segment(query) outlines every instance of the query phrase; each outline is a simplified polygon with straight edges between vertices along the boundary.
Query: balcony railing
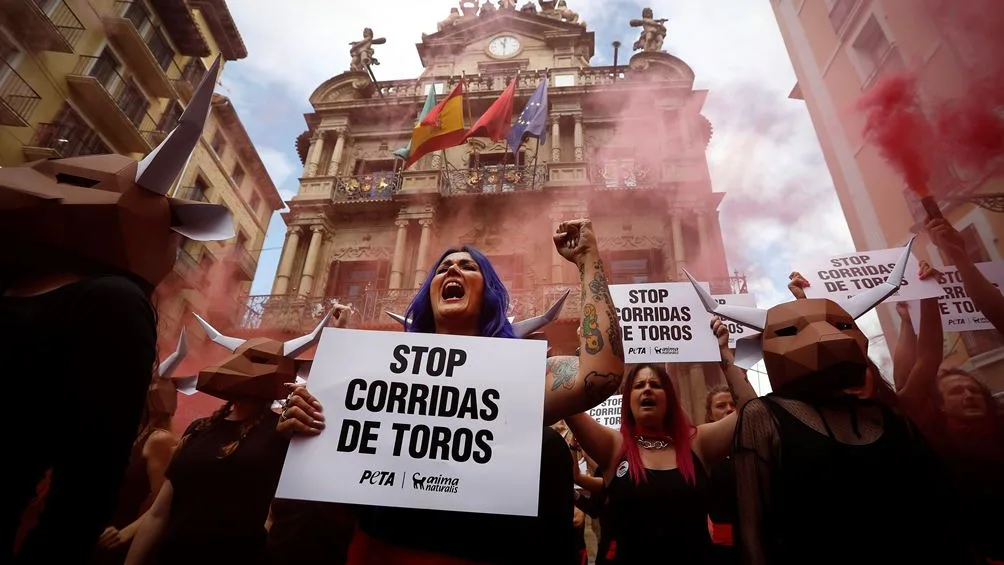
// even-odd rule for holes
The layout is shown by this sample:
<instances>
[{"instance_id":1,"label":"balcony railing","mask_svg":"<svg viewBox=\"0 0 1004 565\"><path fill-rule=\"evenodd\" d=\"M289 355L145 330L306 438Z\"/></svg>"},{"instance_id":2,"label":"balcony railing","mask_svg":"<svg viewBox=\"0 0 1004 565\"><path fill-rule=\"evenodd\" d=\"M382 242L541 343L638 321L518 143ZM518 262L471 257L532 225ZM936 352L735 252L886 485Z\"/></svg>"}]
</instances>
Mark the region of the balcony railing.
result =
<instances>
[{"instance_id":1,"label":"balcony railing","mask_svg":"<svg viewBox=\"0 0 1004 565\"><path fill-rule=\"evenodd\" d=\"M182 69L179 78L175 80L175 88L186 100L190 98L193 93L195 88L200 82L207 72L201 60L197 57L192 57L185 65Z\"/></svg>"},{"instance_id":2,"label":"balcony railing","mask_svg":"<svg viewBox=\"0 0 1004 565\"><path fill-rule=\"evenodd\" d=\"M175 194L175 198L194 201L209 202L203 188L198 186L186 186L178 189Z\"/></svg>"},{"instance_id":3,"label":"balcony railing","mask_svg":"<svg viewBox=\"0 0 1004 565\"><path fill-rule=\"evenodd\" d=\"M451 169L444 171L442 178L443 185L442 192L446 195L523 192L541 190L547 181L547 165L517 165L513 164L504 166L500 165L492 165L466 169Z\"/></svg>"},{"instance_id":4,"label":"balcony railing","mask_svg":"<svg viewBox=\"0 0 1004 565\"><path fill-rule=\"evenodd\" d=\"M654 172L646 165L629 161L623 162L611 161L591 167L591 179L593 184L613 189L618 188L632 189L649 187L656 183L658 174Z\"/></svg>"},{"instance_id":5,"label":"balcony railing","mask_svg":"<svg viewBox=\"0 0 1004 565\"><path fill-rule=\"evenodd\" d=\"M74 53L76 44L86 29L79 19L63 0L4 0L0 5L0 22L28 49L69 53Z\"/></svg>"},{"instance_id":6,"label":"balcony railing","mask_svg":"<svg viewBox=\"0 0 1004 565\"><path fill-rule=\"evenodd\" d=\"M233 246L234 248L232 255L235 261L243 272L247 276L247 280L253 280L257 269L257 261L247 249L243 245L238 243Z\"/></svg>"},{"instance_id":7,"label":"balcony railing","mask_svg":"<svg viewBox=\"0 0 1004 565\"><path fill-rule=\"evenodd\" d=\"M0 125L9 125L23 127L28 126L30 116L41 99L39 95L17 72L6 60L0 58L0 111Z\"/></svg>"},{"instance_id":8,"label":"balcony railing","mask_svg":"<svg viewBox=\"0 0 1004 565\"><path fill-rule=\"evenodd\" d=\"M74 124L48 123L39 123L36 127L34 136L26 147L52 150L55 156L64 158L97 154L106 154L112 152L102 141L95 132L86 127Z\"/></svg>"},{"instance_id":9,"label":"balcony railing","mask_svg":"<svg viewBox=\"0 0 1004 565\"><path fill-rule=\"evenodd\" d=\"M116 69L112 61L106 58L91 56L80 56L78 63L72 74L91 77L97 80L129 121L139 132L146 133L158 132L157 122L148 114L149 103L141 91L132 83L124 79Z\"/></svg>"},{"instance_id":10,"label":"balcony railing","mask_svg":"<svg viewBox=\"0 0 1004 565\"><path fill-rule=\"evenodd\" d=\"M401 172L377 172L368 174L348 177L340 177L335 180L334 191L332 197L334 201L356 201L389 199L401 189Z\"/></svg>"},{"instance_id":11,"label":"balcony railing","mask_svg":"<svg viewBox=\"0 0 1004 565\"><path fill-rule=\"evenodd\" d=\"M550 69L549 88L610 85L625 77L625 66L606 66L581 68L575 67ZM417 80L403 80L381 81L377 83L377 88L383 98L406 98L426 96L429 88L437 88L437 93L449 92L463 77L456 75L438 75ZM484 72L466 76L466 89L468 93L503 91L514 74L510 72ZM537 87L542 76L535 73L520 74L518 89L527 91L531 91Z\"/></svg>"},{"instance_id":12,"label":"balcony railing","mask_svg":"<svg viewBox=\"0 0 1004 565\"><path fill-rule=\"evenodd\" d=\"M141 3L130 0L116 0L115 11L133 23L136 29L147 45L162 70L167 71L171 65L175 54L160 31L160 27L155 24Z\"/></svg>"}]
</instances>

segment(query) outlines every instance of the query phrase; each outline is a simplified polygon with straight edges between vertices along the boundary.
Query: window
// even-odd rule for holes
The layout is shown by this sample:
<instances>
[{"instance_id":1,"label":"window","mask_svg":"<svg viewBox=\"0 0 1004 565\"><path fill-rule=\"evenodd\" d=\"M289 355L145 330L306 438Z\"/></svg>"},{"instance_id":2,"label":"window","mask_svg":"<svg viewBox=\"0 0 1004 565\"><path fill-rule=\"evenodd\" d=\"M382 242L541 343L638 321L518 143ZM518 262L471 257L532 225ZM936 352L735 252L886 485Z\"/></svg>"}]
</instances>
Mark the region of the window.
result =
<instances>
[{"instance_id":1,"label":"window","mask_svg":"<svg viewBox=\"0 0 1004 565\"><path fill-rule=\"evenodd\" d=\"M218 130L214 135L211 142L211 147L217 155L221 158L226 147L226 142L222 132Z\"/></svg>"},{"instance_id":2,"label":"window","mask_svg":"<svg viewBox=\"0 0 1004 565\"><path fill-rule=\"evenodd\" d=\"M523 256L514 254L512 255L490 256L489 259L501 280L506 288L511 291L516 290L520 290L524 288L525 272L523 265Z\"/></svg>"},{"instance_id":3,"label":"window","mask_svg":"<svg viewBox=\"0 0 1004 565\"><path fill-rule=\"evenodd\" d=\"M872 15L861 29L857 37L854 41L853 46L862 76L868 81L881 70L886 60L890 56L892 47L876 17Z\"/></svg>"},{"instance_id":4,"label":"window","mask_svg":"<svg viewBox=\"0 0 1004 565\"><path fill-rule=\"evenodd\" d=\"M336 261L331 265L326 292L326 298L336 298L343 303L358 303L364 300L365 294L368 290L381 290L386 289L388 284L389 262L385 261Z\"/></svg>"},{"instance_id":5,"label":"window","mask_svg":"<svg viewBox=\"0 0 1004 565\"><path fill-rule=\"evenodd\" d=\"M357 176L385 172L395 172L399 160L393 159L361 159L356 161L354 174Z\"/></svg>"},{"instance_id":6,"label":"window","mask_svg":"<svg viewBox=\"0 0 1004 565\"><path fill-rule=\"evenodd\" d=\"M100 138L70 105L65 103L51 123L41 123L36 126L35 134L30 144L36 147L45 147L56 150L63 157L69 157L111 153L110 149L102 142Z\"/></svg>"},{"instance_id":7,"label":"window","mask_svg":"<svg viewBox=\"0 0 1004 565\"><path fill-rule=\"evenodd\" d=\"M249 205L253 213L257 214L261 202L261 198L257 193L253 193L249 200Z\"/></svg>"},{"instance_id":8,"label":"window","mask_svg":"<svg viewBox=\"0 0 1004 565\"><path fill-rule=\"evenodd\" d=\"M834 32L839 33L848 19L857 0L826 0L826 6L828 10L830 22L833 28Z\"/></svg>"},{"instance_id":9,"label":"window","mask_svg":"<svg viewBox=\"0 0 1004 565\"><path fill-rule=\"evenodd\" d=\"M664 278L661 275L661 251L656 249L640 250L608 252L604 253L603 259L608 275L610 284L636 284L660 281Z\"/></svg>"},{"instance_id":10,"label":"window","mask_svg":"<svg viewBox=\"0 0 1004 565\"><path fill-rule=\"evenodd\" d=\"M235 163L231 176L234 183L237 187L240 187L245 175L244 171L239 164Z\"/></svg>"},{"instance_id":11,"label":"window","mask_svg":"<svg viewBox=\"0 0 1004 565\"><path fill-rule=\"evenodd\" d=\"M158 125L158 130L165 132L170 131L177 125L183 110L177 100L172 100L168 105L163 114Z\"/></svg>"}]
</instances>

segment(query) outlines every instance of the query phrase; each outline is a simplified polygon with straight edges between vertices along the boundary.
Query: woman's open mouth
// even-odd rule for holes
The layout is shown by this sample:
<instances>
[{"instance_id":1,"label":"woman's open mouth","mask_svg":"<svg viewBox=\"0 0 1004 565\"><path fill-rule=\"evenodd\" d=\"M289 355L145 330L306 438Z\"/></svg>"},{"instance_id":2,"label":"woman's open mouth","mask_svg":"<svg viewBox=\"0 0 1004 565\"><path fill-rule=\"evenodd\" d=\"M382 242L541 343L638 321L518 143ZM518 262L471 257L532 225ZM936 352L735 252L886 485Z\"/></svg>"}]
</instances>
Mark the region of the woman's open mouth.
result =
<instances>
[{"instance_id":1,"label":"woman's open mouth","mask_svg":"<svg viewBox=\"0 0 1004 565\"><path fill-rule=\"evenodd\" d=\"M448 303L457 302L463 299L466 293L466 292L462 284L454 280L446 282L442 287L441 292L441 298Z\"/></svg>"},{"instance_id":2,"label":"woman's open mouth","mask_svg":"<svg viewBox=\"0 0 1004 565\"><path fill-rule=\"evenodd\" d=\"M640 404L641 407L655 407L657 403L653 397L645 397L641 399Z\"/></svg>"}]
</instances>

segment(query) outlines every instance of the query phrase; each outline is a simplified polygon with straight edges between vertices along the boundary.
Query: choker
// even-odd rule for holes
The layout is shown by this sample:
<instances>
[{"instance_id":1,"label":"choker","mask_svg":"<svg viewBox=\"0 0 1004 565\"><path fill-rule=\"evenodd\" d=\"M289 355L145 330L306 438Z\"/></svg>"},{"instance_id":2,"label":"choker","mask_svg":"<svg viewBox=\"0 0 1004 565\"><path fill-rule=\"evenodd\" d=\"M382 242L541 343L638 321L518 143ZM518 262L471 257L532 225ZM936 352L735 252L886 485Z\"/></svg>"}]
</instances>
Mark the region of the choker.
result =
<instances>
[{"instance_id":1,"label":"choker","mask_svg":"<svg viewBox=\"0 0 1004 565\"><path fill-rule=\"evenodd\" d=\"M635 438L639 447L650 450L662 450L672 445L672 441L667 439L649 439L642 436L636 436Z\"/></svg>"}]
</instances>

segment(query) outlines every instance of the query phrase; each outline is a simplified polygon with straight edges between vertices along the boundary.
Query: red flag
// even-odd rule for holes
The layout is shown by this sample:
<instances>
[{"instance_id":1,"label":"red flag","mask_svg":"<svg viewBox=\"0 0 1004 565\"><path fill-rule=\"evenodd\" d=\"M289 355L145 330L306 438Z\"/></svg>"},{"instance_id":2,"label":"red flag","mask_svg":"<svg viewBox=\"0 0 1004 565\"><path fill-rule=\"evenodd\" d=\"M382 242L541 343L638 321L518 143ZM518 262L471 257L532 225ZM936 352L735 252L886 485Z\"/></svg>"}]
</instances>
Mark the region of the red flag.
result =
<instances>
[{"instance_id":1,"label":"red flag","mask_svg":"<svg viewBox=\"0 0 1004 565\"><path fill-rule=\"evenodd\" d=\"M441 114L445 106L452 100L463 95L464 82L460 81L446 98L435 106L429 113L424 116L420 122L420 126L427 126L436 128L440 126Z\"/></svg>"},{"instance_id":2,"label":"red flag","mask_svg":"<svg viewBox=\"0 0 1004 565\"><path fill-rule=\"evenodd\" d=\"M465 142L469 137L487 137L494 141L499 141L505 138L511 128L516 85L518 81L518 74L501 95L487 110L470 129L464 138Z\"/></svg>"}]
</instances>

